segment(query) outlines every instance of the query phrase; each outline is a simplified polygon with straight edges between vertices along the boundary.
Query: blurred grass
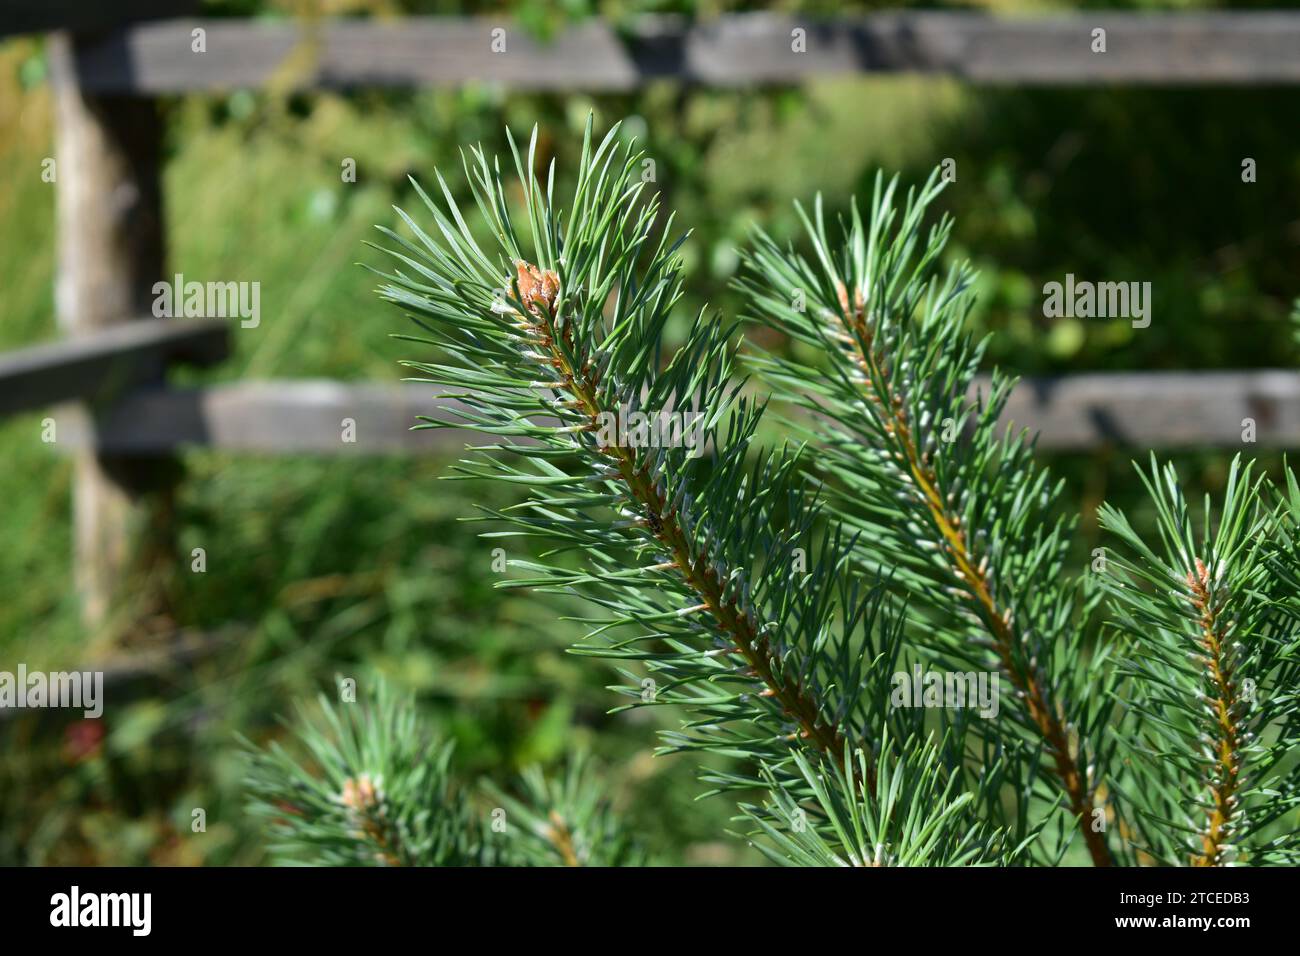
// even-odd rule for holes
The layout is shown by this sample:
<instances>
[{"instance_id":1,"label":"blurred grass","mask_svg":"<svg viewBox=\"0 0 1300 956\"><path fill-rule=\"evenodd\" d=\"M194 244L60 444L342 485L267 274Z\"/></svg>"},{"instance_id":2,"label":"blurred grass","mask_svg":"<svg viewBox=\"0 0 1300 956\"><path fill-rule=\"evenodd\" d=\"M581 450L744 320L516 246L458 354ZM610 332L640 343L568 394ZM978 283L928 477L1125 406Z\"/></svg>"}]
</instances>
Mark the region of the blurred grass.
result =
<instances>
[{"instance_id":1,"label":"blurred grass","mask_svg":"<svg viewBox=\"0 0 1300 956\"><path fill-rule=\"evenodd\" d=\"M540 121L542 150L571 169L588 108L602 126L622 117L656 162L657 183L695 236L688 248L688 314L706 303L734 314L735 249L755 220L781 239L798 232L789 201L823 190L832 209L867 189L878 164L918 180L941 158L956 158L959 177L944 201L958 217L954 253L971 255L984 270L976 327L996 332L991 354L1013 371L1287 365L1293 354L1283 316L1300 269L1300 143L1284 123L1291 91L979 91L938 79L870 77L757 94L653 86L631 97L523 97L479 87L453 92L297 96L247 92L166 100L169 269L190 277L261 282L262 325L233 329L235 356L216 371L178 375L183 382L310 377L396 381L406 346L389 339L401 318L378 304L358 260L378 261L362 244L376 223L393 224L392 204L419 207L406 175L430 182L436 164L459 190L457 148L477 140L503 151L505 122L519 132ZM657 715L606 717L614 675L562 651L579 632L547 602L493 589L490 548L463 519L504 492L478 484L438 482L447 460L260 458L196 451L185 454L175 589L181 625L207 631L234 625L240 635L229 649L165 680L155 695L113 707L96 741L82 725L0 724L0 862L211 863L260 861L258 841L241 820L236 730L261 740L295 700L331 685L335 674L383 674L412 689L455 739L464 773L506 779L512 766L555 759L580 737L613 767L625 811L645 840L670 863L752 860L726 836L726 801L698 801L688 758L650 759ZM0 420L0 668L71 666L88 653L70 586L69 465L38 437L44 412ZM39 82L39 44L19 40L0 46L0 249L0 349L53 337L54 187L40 181L40 161L53 153L48 90ZM1124 323L1048 324L1037 305L1041 283L1069 272L1097 278L1151 280L1159 290L1155 323L1139 336ZM1081 510L1080 555L1098 545L1093 514L1103 496L1131 509L1136 500L1126 451L1056 459ZM1179 456L1195 489L1220 487L1228 453ZM1243 187L1238 172L1242 154L1259 159L1261 183ZM190 833L190 810L207 809L208 832ZM193 547L207 553L205 574L188 571ZM340 182L343 159L356 159L358 182Z\"/></svg>"}]
</instances>

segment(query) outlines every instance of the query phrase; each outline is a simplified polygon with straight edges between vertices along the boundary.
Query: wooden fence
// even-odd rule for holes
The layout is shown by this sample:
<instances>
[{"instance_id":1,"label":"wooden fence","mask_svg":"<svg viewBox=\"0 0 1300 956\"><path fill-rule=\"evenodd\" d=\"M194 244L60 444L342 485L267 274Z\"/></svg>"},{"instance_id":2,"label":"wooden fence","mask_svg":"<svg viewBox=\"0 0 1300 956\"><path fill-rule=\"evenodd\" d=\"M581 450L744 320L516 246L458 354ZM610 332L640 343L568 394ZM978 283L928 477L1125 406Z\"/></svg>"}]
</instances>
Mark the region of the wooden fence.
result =
<instances>
[{"instance_id":1,"label":"wooden fence","mask_svg":"<svg viewBox=\"0 0 1300 956\"><path fill-rule=\"evenodd\" d=\"M1300 82L1300 15L1288 13L1102 14L1010 21L965 13L901 13L822 21L764 14L732 15L694 24L667 18L642 20L630 31L589 20L545 42L494 18L294 22L153 19L193 10L194 4L139 0L93 5L74 0L11 0L0 34L55 29L48 48L57 117L58 261L57 314L65 341L0 355L0 414L61 403L59 443L75 455L75 563L88 623L102 622L141 545L132 532L146 526L164 549L171 529L148 517L166 513L177 449L196 444L249 453L373 454L423 452L464 442L454 431L408 431L414 416L434 412L425 387L325 382L247 382L187 390L168 388L164 373L172 363L218 363L228 352L228 321L138 319L150 313L152 284L166 274L159 178L161 127L152 96L267 85L278 88L450 85L481 81L535 90L626 90L657 79L722 86L788 83L817 75L883 71L939 72L981 83L1053 84L1148 83L1280 84ZM1160 448L1241 444L1243 419L1254 419L1261 447L1300 444L1300 376L1284 371L1082 375L1021 383L1008 406L1007 417L1040 433L1043 448L1084 449L1107 443ZM344 418L356 422L356 442L339 440ZM1098 30L1105 31L1106 52L1093 52Z\"/></svg>"},{"instance_id":2,"label":"wooden fence","mask_svg":"<svg viewBox=\"0 0 1300 956\"><path fill-rule=\"evenodd\" d=\"M1292 83L1300 81L1300 17L1288 12L1171 14L1096 13L1015 21L966 12L908 12L829 20L760 13L729 15L693 24L674 17L645 17L625 31L599 21L582 22L545 41L499 17L274 22L199 18L139 23L85 36L78 58L79 82L89 92L141 95L248 87L280 82L297 87L404 87L486 81L535 90L624 91L658 78L725 87L788 83L822 74L907 71L946 74L981 83L1095 84L1102 83ZM205 52L192 51L194 30L203 30ZM1093 51L1096 30L1105 32L1105 52ZM25 21L39 22L39 7Z\"/></svg>"}]
</instances>

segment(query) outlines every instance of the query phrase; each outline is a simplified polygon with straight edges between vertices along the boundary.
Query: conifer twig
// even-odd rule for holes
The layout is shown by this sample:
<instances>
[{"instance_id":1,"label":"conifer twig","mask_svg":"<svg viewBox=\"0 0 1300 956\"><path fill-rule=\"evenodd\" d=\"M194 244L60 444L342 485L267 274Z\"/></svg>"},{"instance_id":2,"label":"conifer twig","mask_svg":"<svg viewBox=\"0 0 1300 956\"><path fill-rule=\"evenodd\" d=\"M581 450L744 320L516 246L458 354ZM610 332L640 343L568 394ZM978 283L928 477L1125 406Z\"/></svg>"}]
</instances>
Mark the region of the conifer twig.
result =
<instances>
[{"instance_id":1,"label":"conifer twig","mask_svg":"<svg viewBox=\"0 0 1300 956\"><path fill-rule=\"evenodd\" d=\"M673 507L651 481L646 464L637 461L629 448L605 445L598 452L613 462L630 498L641 507L645 519L644 528L667 552L674 568L749 666L751 674L765 686L764 696L774 699L791 719L798 722L801 737L839 762L844 758L844 740L838 731L824 722L819 705L805 691L774 671L770 640L760 635L747 607L753 605L747 592L729 597L723 594L719 570L708 562L709 540L694 545L683 531L678 517L683 506ZM532 345L543 352L539 358L560 374L564 391L573 396L591 431L597 432L602 416L616 411L602 406L592 367L574 368L571 325L565 327L568 348L560 348L554 328L555 318L554 304L559 294L559 278L552 272L541 273L533 264L519 263L518 298L530 306L529 316L518 323Z\"/></svg>"},{"instance_id":2,"label":"conifer twig","mask_svg":"<svg viewBox=\"0 0 1300 956\"><path fill-rule=\"evenodd\" d=\"M987 575L988 562L972 551L960 515L952 511L930 461L931 456L917 448L907 413L908 402L894 389L885 358L875 352L873 332L859 291L851 308L842 282L837 287L844 326L854 347L854 360L861 368L865 399L875 407L904 464L904 468L943 542L943 550L951 561L954 576L965 586L994 642L993 648L1002 669L1024 698L1031 719L1045 741L1095 866L1110 866L1112 861L1103 835L1092 826L1094 808L1090 794L1075 765L1061 715L1050 706L1035 674L1021 667L1012 652L1018 642L1011 610L998 606ZM870 391L873 384L883 395Z\"/></svg>"},{"instance_id":3,"label":"conifer twig","mask_svg":"<svg viewBox=\"0 0 1300 956\"><path fill-rule=\"evenodd\" d=\"M812 220L799 210L816 256L813 264L758 231L739 286L748 299L751 318L785 332L829 360L825 371L790 357L759 354L754 363L777 388L812 414L797 423L817 445L832 486L829 501L840 519L861 532L860 553L866 566L900 569L895 579L916 606L928 606L935 618L917 636L952 665L992 662L1015 687L1020 724L1045 747L1051 772L1095 865L1113 862L1104 835L1096 828L1093 767L1099 750L1085 746L1086 738L1104 733L1105 708L1083 714L1078 697L1092 689L1104 696L1101 662L1083 656L1071 585L1058 584L1068 549L1064 525L1045 514L1054 494L1021 439L997 437L994 425L1011 383L997 375L987 403L971 406L965 395L983 354L962 328L969 305L970 269L962 263L940 281L937 263L952 225L946 220L922 237L922 215L942 187L936 173L918 193L909 193L899 223L893 201L894 186L878 179L869 222L862 222L855 206L842 243L834 248L827 235L820 196ZM1051 674L1069 678L1071 687L1053 686Z\"/></svg>"},{"instance_id":4,"label":"conifer twig","mask_svg":"<svg viewBox=\"0 0 1300 956\"><path fill-rule=\"evenodd\" d=\"M503 480L525 488L529 497L517 507L487 513L510 529L495 534L550 538L561 546L544 561L516 557L509 564L528 573L499 585L577 591L607 611L575 651L648 667L654 688L648 695L630 670L631 685L619 689L639 706L677 704L694 712L681 731L666 734L670 750L709 750L752 759L742 772L709 768L704 778L722 789L765 786L758 765L787 778L793 753L804 751L842 763L852 740L869 751L887 721L907 731L921 716L890 714L872 659L888 651L899 621L885 592L841 573L853 547L835 526L823 532L824 512L806 488L797 454L756 451L752 443L763 409L738 395L743 382L734 381L735 328L701 313L678 348L664 355L663 329L681 294L680 240L671 242L671 219L659 233L657 197L645 199L631 144L617 145L617 126L597 145L588 126L571 207L564 217L554 203L554 167L543 185L536 173L536 133L524 157L511 142L527 215L521 240L495 165L477 148L464 160L467 177L496 249L484 251L440 178L446 211L418 190L436 226L437 240L399 210L415 242L384 228L401 269L383 275L382 296L405 308L427 334L408 338L438 348L448 361L407 362L425 381L456 389L459 421L428 421L424 427L470 427L497 439L460 467L462 477ZM627 412L693 415L702 426L697 446L608 438L601 423ZM580 571L555 556L580 553ZM806 571L797 551L814 552Z\"/></svg>"},{"instance_id":5,"label":"conifer twig","mask_svg":"<svg viewBox=\"0 0 1300 956\"><path fill-rule=\"evenodd\" d=\"M1290 759L1300 739L1300 697L1293 688L1300 671L1299 611L1293 588L1300 579L1300 488L1287 471L1289 499L1273 510L1262 503L1272 489L1234 459L1217 516L1206 501L1203 528L1195 531L1176 471L1158 466L1153 457L1149 474L1139 472L1155 507L1159 551L1138 535L1122 513L1107 505L1101 511L1101 526L1118 537L1126 551L1112 558L1105 582L1118 626L1131 642L1123 670L1128 682L1123 727L1117 736L1129 755L1116 788L1135 810L1132 821L1144 845L1141 850L1158 862L1217 868L1245 860L1256 863L1297 861L1294 835L1270 839L1266 828L1300 805L1300 771Z\"/></svg>"}]
</instances>

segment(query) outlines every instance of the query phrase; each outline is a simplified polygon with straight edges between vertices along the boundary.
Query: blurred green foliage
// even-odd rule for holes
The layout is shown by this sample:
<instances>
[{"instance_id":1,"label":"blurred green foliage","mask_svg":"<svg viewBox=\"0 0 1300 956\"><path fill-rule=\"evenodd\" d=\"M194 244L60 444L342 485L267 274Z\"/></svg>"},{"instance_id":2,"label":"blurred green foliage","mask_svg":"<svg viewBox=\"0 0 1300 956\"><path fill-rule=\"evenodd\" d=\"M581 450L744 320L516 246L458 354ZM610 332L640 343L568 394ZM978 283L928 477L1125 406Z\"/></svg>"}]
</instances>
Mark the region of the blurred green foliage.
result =
<instances>
[{"instance_id":1,"label":"blurred green foliage","mask_svg":"<svg viewBox=\"0 0 1300 956\"><path fill-rule=\"evenodd\" d=\"M990 356L1012 371L1287 366L1295 355L1285 318L1300 272L1300 151L1292 89L980 89L934 78L878 77L825 80L792 90L720 91L656 83L631 96L525 96L482 85L451 91L274 94L255 91L168 99L165 186L170 271L262 283L261 327L234 330L236 357L208 374L181 373L178 382L311 377L396 381L400 351L386 336L397 329L359 267L374 223L393 223L390 205L417 205L407 175L429 180L436 165L461 189L457 151L466 142L504 148L503 127L541 127L541 152L571 167L588 110L645 142L668 206L690 230L687 314L705 304L732 313L736 247L756 220L780 240L798 232L790 201L821 190L841 210L882 165L918 182L941 159L956 159L957 179L942 201L957 218L953 247L983 269L977 326L994 333ZM111 707L100 728L25 718L0 721L0 863L257 863L261 845L241 809L238 732L264 739L293 700L332 685L335 675L384 675L415 693L457 745L461 768L507 782L519 765L553 762L581 738L614 770L619 808L654 854L673 863L754 860L728 837L725 801L698 802L689 760L649 757L655 728L646 716L609 718L608 673L563 651L579 630L548 603L492 588L491 545L462 520L499 490L466 483L439 483L446 460L261 458L201 452L186 453L172 625L206 631L235 627L228 648ZM70 467L39 435L42 412L0 421L0 667L55 668L149 646L147 634L112 642L82 632L71 587ZM39 166L53 151L52 119L40 41L20 38L0 46L0 349L53 337L54 195ZM1042 318L1041 286L1070 272L1081 278L1152 282L1156 295L1152 327ZM1097 546L1094 513L1103 496L1132 512L1136 502L1127 451L1057 458L1083 516L1080 555ZM384 0L233 0L210 4L213 14L262 16L491 12L513 5ZM538 34L596 13L621 22L643 11L712 14L755 4L570 1L521 4L518 17ZM1221 485L1229 453L1205 452L1179 458L1193 487ZM207 573L187 573L190 547L207 549ZM822 13L843 5L790 2L779 9ZM999 12L1045 9L1041 2L983 4ZM190 833L190 810L207 809L208 832ZM1260 181L1242 184L1241 160L1255 158ZM340 182L343 159L356 159L357 183Z\"/></svg>"}]
</instances>

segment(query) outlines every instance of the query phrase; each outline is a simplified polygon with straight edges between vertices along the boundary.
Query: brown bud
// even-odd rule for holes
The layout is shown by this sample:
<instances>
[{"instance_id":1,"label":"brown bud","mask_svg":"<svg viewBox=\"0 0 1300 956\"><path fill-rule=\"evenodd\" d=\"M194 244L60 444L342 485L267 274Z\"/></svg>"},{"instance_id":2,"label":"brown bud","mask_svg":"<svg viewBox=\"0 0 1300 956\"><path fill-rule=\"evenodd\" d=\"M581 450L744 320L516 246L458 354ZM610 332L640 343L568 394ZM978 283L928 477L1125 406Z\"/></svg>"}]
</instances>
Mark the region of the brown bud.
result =
<instances>
[{"instance_id":1,"label":"brown bud","mask_svg":"<svg viewBox=\"0 0 1300 956\"><path fill-rule=\"evenodd\" d=\"M521 260L515 262L518 275L517 283L522 302L532 311L550 316L554 315L555 304L559 293L558 275L552 270L541 271L538 267Z\"/></svg>"},{"instance_id":2,"label":"brown bud","mask_svg":"<svg viewBox=\"0 0 1300 956\"><path fill-rule=\"evenodd\" d=\"M344 781L343 790L339 800L344 806L353 811L364 813L379 802L380 796L378 789L369 774L363 774L358 778L349 778Z\"/></svg>"}]
</instances>

